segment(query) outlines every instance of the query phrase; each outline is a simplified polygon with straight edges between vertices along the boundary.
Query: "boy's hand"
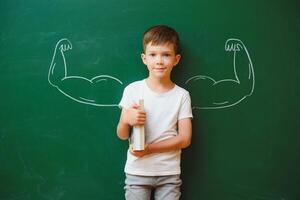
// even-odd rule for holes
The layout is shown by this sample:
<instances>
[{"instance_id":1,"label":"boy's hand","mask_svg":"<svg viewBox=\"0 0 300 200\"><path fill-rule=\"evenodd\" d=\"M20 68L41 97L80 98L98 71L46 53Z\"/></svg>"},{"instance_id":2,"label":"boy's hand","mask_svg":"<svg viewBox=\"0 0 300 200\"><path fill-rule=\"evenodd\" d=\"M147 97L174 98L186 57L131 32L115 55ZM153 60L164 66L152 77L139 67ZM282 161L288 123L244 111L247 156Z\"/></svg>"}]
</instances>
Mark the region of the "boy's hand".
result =
<instances>
[{"instance_id":1,"label":"boy's hand","mask_svg":"<svg viewBox=\"0 0 300 200\"><path fill-rule=\"evenodd\" d=\"M148 146L146 143L145 148L145 149L141 151L137 151L133 150L133 148L131 144L129 147L129 151L133 156L141 158L142 157L148 154L149 154L147 146Z\"/></svg>"},{"instance_id":2,"label":"boy's hand","mask_svg":"<svg viewBox=\"0 0 300 200\"><path fill-rule=\"evenodd\" d=\"M125 109L123 114L122 115L121 120L126 123L130 125L131 126L137 126L144 125L146 120L146 113L142 110L141 110L139 105L135 104L130 108L129 109Z\"/></svg>"}]
</instances>

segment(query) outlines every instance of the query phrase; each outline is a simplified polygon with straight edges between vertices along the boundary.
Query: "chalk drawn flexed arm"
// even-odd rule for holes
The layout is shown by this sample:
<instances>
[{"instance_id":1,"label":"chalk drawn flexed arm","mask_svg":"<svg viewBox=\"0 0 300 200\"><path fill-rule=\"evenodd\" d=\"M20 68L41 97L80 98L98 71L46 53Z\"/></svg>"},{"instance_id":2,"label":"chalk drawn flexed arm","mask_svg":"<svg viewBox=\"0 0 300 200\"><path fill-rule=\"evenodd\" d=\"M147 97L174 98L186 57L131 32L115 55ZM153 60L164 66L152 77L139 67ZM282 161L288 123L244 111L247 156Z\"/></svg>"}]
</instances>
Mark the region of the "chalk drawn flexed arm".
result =
<instances>
[{"instance_id":1,"label":"chalk drawn flexed arm","mask_svg":"<svg viewBox=\"0 0 300 200\"><path fill-rule=\"evenodd\" d=\"M119 79L108 75L102 75L96 76L91 79L86 78L81 76L69 76L68 71L67 64L65 56L66 52L72 50L72 43L67 39L65 38L58 41L55 47L54 54L50 66L48 76L48 80L50 84L58 89L61 93L75 101L80 103L87 104L95 106L117 106L118 102L118 98L123 90L122 83Z\"/></svg>"},{"instance_id":2,"label":"chalk drawn flexed arm","mask_svg":"<svg viewBox=\"0 0 300 200\"><path fill-rule=\"evenodd\" d=\"M188 79L186 82L187 87L191 94L193 103L193 107L197 109L218 109L233 106L239 103L249 96L251 96L254 90L255 83L255 79L253 65L250 56L246 47L241 40L232 38L225 41L225 51L232 53L233 61L233 71L234 77L231 79L225 79L216 81L212 77L200 75L194 76Z\"/></svg>"}]
</instances>

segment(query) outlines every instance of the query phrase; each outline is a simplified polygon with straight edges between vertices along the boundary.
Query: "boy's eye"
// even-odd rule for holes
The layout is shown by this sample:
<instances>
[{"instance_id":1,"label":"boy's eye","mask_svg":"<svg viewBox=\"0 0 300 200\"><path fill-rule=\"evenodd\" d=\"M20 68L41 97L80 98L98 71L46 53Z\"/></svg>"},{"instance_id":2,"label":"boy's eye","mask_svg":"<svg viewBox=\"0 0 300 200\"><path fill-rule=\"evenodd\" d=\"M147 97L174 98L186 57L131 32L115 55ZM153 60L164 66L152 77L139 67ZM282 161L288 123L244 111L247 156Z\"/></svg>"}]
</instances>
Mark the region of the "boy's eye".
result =
<instances>
[{"instance_id":1,"label":"boy's eye","mask_svg":"<svg viewBox=\"0 0 300 200\"><path fill-rule=\"evenodd\" d=\"M168 57L171 55L169 54L165 54L162 56Z\"/></svg>"},{"instance_id":2,"label":"boy's eye","mask_svg":"<svg viewBox=\"0 0 300 200\"><path fill-rule=\"evenodd\" d=\"M150 56L153 57L156 55L154 53L150 53Z\"/></svg>"}]
</instances>

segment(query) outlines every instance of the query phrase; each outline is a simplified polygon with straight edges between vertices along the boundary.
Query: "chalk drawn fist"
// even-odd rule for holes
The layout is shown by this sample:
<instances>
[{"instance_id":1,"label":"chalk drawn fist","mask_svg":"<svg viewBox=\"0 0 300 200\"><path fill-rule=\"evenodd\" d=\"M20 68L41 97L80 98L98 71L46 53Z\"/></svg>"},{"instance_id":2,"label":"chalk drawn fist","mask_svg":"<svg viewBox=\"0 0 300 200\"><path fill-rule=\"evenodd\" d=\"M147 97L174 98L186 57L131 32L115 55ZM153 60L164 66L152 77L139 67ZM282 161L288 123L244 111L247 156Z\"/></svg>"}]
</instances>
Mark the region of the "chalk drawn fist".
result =
<instances>
[{"instance_id":1,"label":"chalk drawn fist","mask_svg":"<svg viewBox=\"0 0 300 200\"><path fill-rule=\"evenodd\" d=\"M70 41L69 40L64 38L64 39L59 40L57 43L56 48L60 48L58 49L62 52L64 52L72 49L72 45Z\"/></svg>"},{"instance_id":2,"label":"chalk drawn fist","mask_svg":"<svg viewBox=\"0 0 300 200\"><path fill-rule=\"evenodd\" d=\"M241 40L237 39L228 39L225 43L225 51L230 51L228 52L234 51L234 52L238 51L242 51L244 49L244 45Z\"/></svg>"}]
</instances>

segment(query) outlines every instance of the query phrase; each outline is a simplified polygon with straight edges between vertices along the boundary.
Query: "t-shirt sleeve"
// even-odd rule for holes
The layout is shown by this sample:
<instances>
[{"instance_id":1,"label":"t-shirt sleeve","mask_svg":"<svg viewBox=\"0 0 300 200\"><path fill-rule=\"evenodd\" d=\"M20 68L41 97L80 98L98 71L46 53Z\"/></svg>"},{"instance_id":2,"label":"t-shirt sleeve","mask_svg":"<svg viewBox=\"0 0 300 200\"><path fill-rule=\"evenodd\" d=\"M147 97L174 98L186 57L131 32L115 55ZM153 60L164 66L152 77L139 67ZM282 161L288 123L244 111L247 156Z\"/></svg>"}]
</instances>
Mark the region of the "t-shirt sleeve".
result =
<instances>
[{"instance_id":1,"label":"t-shirt sleeve","mask_svg":"<svg viewBox=\"0 0 300 200\"><path fill-rule=\"evenodd\" d=\"M180 108L178 118L178 120L186 118L193 118L192 111L191 103L191 99L189 93L187 92L183 95L182 100L182 102Z\"/></svg>"},{"instance_id":2,"label":"t-shirt sleeve","mask_svg":"<svg viewBox=\"0 0 300 200\"><path fill-rule=\"evenodd\" d=\"M133 102L132 98L129 98L132 96L130 86L126 86L128 87L124 87L126 88L124 89L121 101L119 103L119 107L122 108L128 108L133 105L132 100Z\"/></svg>"}]
</instances>

